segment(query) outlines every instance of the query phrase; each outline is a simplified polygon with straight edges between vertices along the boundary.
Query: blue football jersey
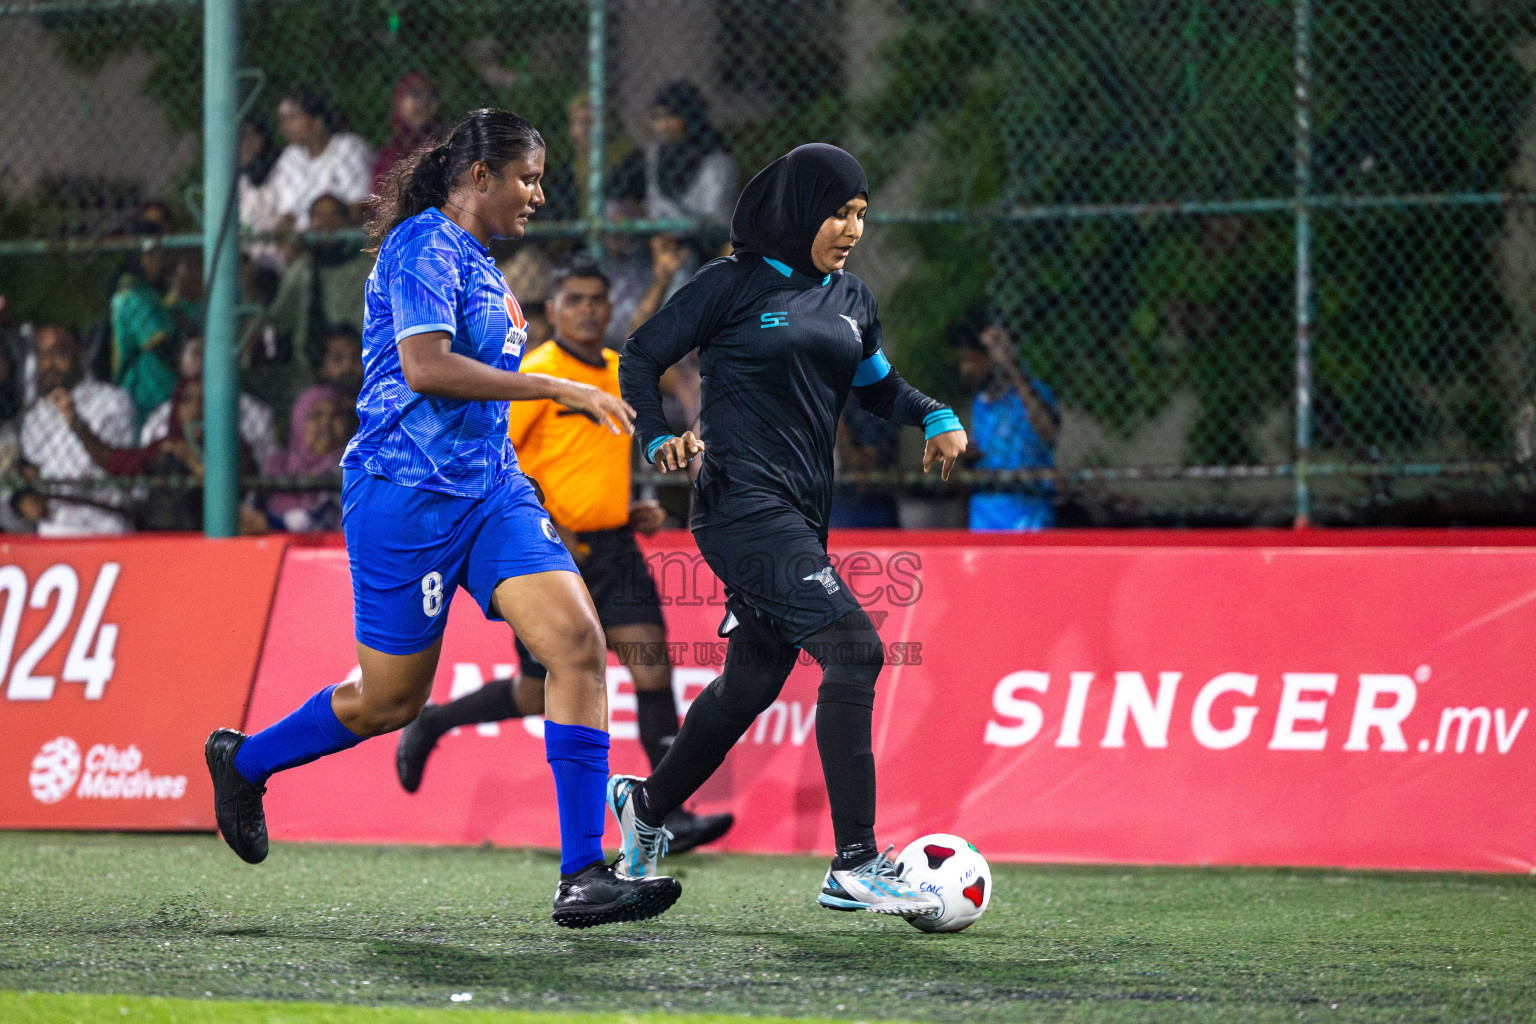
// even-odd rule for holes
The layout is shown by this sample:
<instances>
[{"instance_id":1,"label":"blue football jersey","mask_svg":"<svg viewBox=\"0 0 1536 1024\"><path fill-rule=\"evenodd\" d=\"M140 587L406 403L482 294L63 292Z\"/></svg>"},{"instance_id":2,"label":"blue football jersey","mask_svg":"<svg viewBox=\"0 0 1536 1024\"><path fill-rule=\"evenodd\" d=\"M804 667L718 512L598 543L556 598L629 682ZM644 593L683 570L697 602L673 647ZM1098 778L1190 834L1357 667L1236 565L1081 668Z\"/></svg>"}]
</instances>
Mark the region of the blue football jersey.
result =
<instances>
[{"instance_id":1,"label":"blue football jersey","mask_svg":"<svg viewBox=\"0 0 1536 1024\"><path fill-rule=\"evenodd\" d=\"M476 402L425 396L411 391L403 375L396 343L406 337L436 330L452 334L452 351L506 371L517 371L527 338L527 323L504 278L483 244L432 207L398 225L386 238L365 289L366 307L363 337L364 384L358 399L360 426L341 463L346 467L362 470L396 484L478 499L500 485L517 464L509 438L506 402Z\"/></svg>"}]
</instances>

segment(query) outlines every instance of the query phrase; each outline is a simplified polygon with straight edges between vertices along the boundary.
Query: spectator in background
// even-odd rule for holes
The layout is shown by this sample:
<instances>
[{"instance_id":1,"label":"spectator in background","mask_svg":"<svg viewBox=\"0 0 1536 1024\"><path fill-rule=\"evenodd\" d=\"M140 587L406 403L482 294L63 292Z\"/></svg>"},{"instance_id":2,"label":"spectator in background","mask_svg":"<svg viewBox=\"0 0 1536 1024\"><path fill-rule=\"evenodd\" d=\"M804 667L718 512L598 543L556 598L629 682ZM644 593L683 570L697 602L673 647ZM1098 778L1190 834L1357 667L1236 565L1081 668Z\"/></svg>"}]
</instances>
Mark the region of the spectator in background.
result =
<instances>
[{"instance_id":1,"label":"spectator in background","mask_svg":"<svg viewBox=\"0 0 1536 1024\"><path fill-rule=\"evenodd\" d=\"M327 332L321 358L318 365L318 385L334 389L348 404L355 404L363 384L362 341L360 332L347 323L334 326Z\"/></svg>"},{"instance_id":2,"label":"spectator in background","mask_svg":"<svg viewBox=\"0 0 1536 1024\"><path fill-rule=\"evenodd\" d=\"M117 286L110 305L113 380L133 398L138 421L169 397L178 379L171 363L180 331L178 315L193 321L198 317L197 305L184 301L181 294L183 261L171 259L159 242L163 226L151 218L141 218L133 227L133 233L142 237L140 249L126 257L119 270Z\"/></svg>"},{"instance_id":3,"label":"spectator in background","mask_svg":"<svg viewBox=\"0 0 1536 1024\"><path fill-rule=\"evenodd\" d=\"M23 415L21 430L21 456L37 468L40 481L98 481L108 476L104 466L114 449L131 447L134 439L134 401L124 389L86 378L83 354L75 334L63 326L48 323L37 328L33 337L38 397ZM119 490L98 485L53 489L37 531L43 536L54 537L129 533L133 527L121 510L125 502Z\"/></svg>"},{"instance_id":4,"label":"spectator in background","mask_svg":"<svg viewBox=\"0 0 1536 1024\"><path fill-rule=\"evenodd\" d=\"M643 238L631 233L607 232L602 237L604 250L603 267L611 282L610 292L612 313L604 340L604 346L620 352L631 332L630 325L640 301L652 284L651 254ZM638 193L610 195L605 203L605 217L613 225L644 217L643 195Z\"/></svg>"},{"instance_id":5,"label":"spectator in background","mask_svg":"<svg viewBox=\"0 0 1536 1024\"><path fill-rule=\"evenodd\" d=\"M113 448L101 459L101 465L111 476L143 476L172 479L167 483L156 483L141 493L140 525L149 530L200 530L203 525L203 496L200 484L204 476L205 419L204 386L201 379L180 380L168 404L170 408L164 435L145 447ZM249 504L240 505L236 520L240 534L266 533L266 517ZM238 450L238 473L243 476L255 473L256 466L249 448L242 442Z\"/></svg>"},{"instance_id":6,"label":"spectator in background","mask_svg":"<svg viewBox=\"0 0 1536 1024\"><path fill-rule=\"evenodd\" d=\"M536 344L551 337L552 329L545 311L546 303L550 296L554 266L549 256L542 247L525 240L517 243L511 254L497 259L497 266L524 312L528 339Z\"/></svg>"},{"instance_id":7,"label":"spectator in background","mask_svg":"<svg viewBox=\"0 0 1536 1024\"><path fill-rule=\"evenodd\" d=\"M628 329L631 334L655 314L669 298L690 279L702 263L687 244L668 234L657 234L650 237L646 244L649 253L650 279L630 314Z\"/></svg>"},{"instance_id":8,"label":"spectator in background","mask_svg":"<svg viewBox=\"0 0 1536 1024\"><path fill-rule=\"evenodd\" d=\"M242 392L238 397L238 426L241 442L249 448L254 464L262 464L277 447L271 408L252 396ZM172 437L176 410L174 395L148 415L140 432L139 443L142 448L152 449L168 438ZM198 335L190 338L184 344L178 359L179 385L202 382L204 365L204 339ZM201 391L196 398L201 403Z\"/></svg>"},{"instance_id":9,"label":"spectator in background","mask_svg":"<svg viewBox=\"0 0 1536 1024\"><path fill-rule=\"evenodd\" d=\"M588 92L573 95L566 104L567 136L572 152L572 160L547 163L543 189L547 202L540 212L541 219L556 221L581 219L587 216L590 197L591 135L594 121ZM628 141L616 132L617 124L611 120L608 124L609 137L605 141L605 197L632 196L644 199L644 159Z\"/></svg>"},{"instance_id":10,"label":"spectator in background","mask_svg":"<svg viewBox=\"0 0 1536 1024\"><path fill-rule=\"evenodd\" d=\"M257 371L263 398L285 407L301 388L314 381L327 332L335 325L347 325L360 332L364 317L364 289L376 257L361 250L356 242L308 237L296 248L265 317L275 334L272 356ZM316 198L310 208L310 233L335 232L348 228L348 207L340 198L327 194Z\"/></svg>"},{"instance_id":11,"label":"spectator in background","mask_svg":"<svg viewBox=\"0 0 1536 1024\"><path fill-rule=\"evenodd\" d=\"M323 195L332 194L350 206L355 219L371 192L373 159L367 145L359 135L342 131L342 117L325 95L310 85L300 85L284 96L277 106L280 131L290 141L274 165L269 182L283 229L307 230L311 205Z\"/></svg>"},{"instance_id":12,"label":"spectator in background","mask_svg":"<svg viewBox=\"0 0 1536 1024\"><path fill-rule=\"evenodd\" d=\"M22 403L21 376L19 362L11 348L0 334L0 478L12 477L18 471L20 456L20 415ZM0 315L3 315L5 303L4 297L0 295Z\"/></svg>"},{"instance_id":13,"label":"spectator in background","mask_svg":"<svg viewBox=\"0 0 1536 1024\"><path fill-rule=\"evenodd\" d=\"M1033 377L1019 358L1005 328L988 320L984 311L972 309L949 325L947 341L955 352L962 384L973 393L969 434L972 446L968 455L976 469L991 470L1048 469L1054 467L1054 452L1060 421L1056 398L1047 386ZM1055 486L1048 481L1012 486L1005 490L973 493L970 498L969 526L973 530L1042 530L1055 524Z\"/></svg>"},{"instance_id":14,"label":"spectator in background","mask_svg":"<svg viewBox=\"0 0 1536 1024\"><path fill-rule=\"evenodd\" d=\"M341 476L340 461L357 427L358 421L353 402L335 388L321 384L307 389L293 407L288 444L268 457L264 465L265 475L275 479L306 478L334 478L336 489L305 492L274 492L268 499L268 514L274 526L295 533L340 529L341 509L338 493Z\"/></svg>"},{"instance_id":15,"label":"spectator in background","mask_svg":"<svg viewBox=\"0 0 1536 1024\"><path fill-rule=\"evenodd\" d=\"M862 409L855 394L850 393L838 424L834 450L834 469L836 474L869 472L894 468L897 462L900 431L897 425L872 415ZM861 483L851 487L841 486L834 489L828 524L833 528L895 528L899 526L895 499L890 492L872 490Z\"/></svg>"},{"instance_id":16,"label":"spectator in background","mask_svg":"<svg viewBox=\"0 0 1536 1024\"><path fill-rule=\"evenodd\" d=\"M662 87L654 96L651 120L654 139L644 155L646 215L652 219L675 218L700 218L724 222L730 219L737 194L738 174L736 163L724 139L717 132L710 119L707 101L697 86L687 81L674 81Z\"/></svg>"},{"instance_id":17,"label":"spectator in background","mask_svg":"<svg viewBox=\"0 0 1536 1024\"><path fill-rule=\"evenodd\" d=\"M545 176L541 184L546 200L539 217L551 221L565 221L579 219L585 216L588 190L587 183L590 168L592 116L589 100L585 94L577 94L568 100L566 107L567 120L566 125L567 137L572 149L571 161L547 162Z\"/></svg>"},{"instance_id":18,"label":"spectator in background","mask_svg":"<svg viewBox=\"0 0 1536 1024\"><path fill-rule=\"evenodd\" d=\"M253 113L242 119L239 127L238 152L238 214L241 227L256 235L275 236L280 228L281 218L277 208L275 192L269 183L272 170L279 156L279 150L273 142L268 126ZM280 246L275 239L270 238L244 246L245 256L254 261L256 277L255 287L268 302L275 292L283 264Z\"/></svg>"},{"instance_id":19,"label":"spectator in background","mask_svg":"<svg viewBox=\"0 0 1536 1024\"><path fill-rule=\"evenodd\" d=\"M653 315L697 271L701 261L689 245L670 234L656 234L647 238L631 233L604 234L604 272L610 276L613 313L605 339L606 346L620 352L630 334ZM645 214L643 194L637 189L627 194L622 192L609 198L606 209L607 220L615 223L642 218ZM643 186L643 181L637 178L631 183Z\"/></svg>"},{"instance_id":20,"label":"spectator in background","mask_svg":"<svg viewBox=\"0 0 1536 1024\"><path fill-rule=\"evenodd\" d=\"M0 532L11 534L36 532L36 522L46 515L46 502L22 482L24 475L36 472L22 459L20 446L21 376L19 362L10 346L0 339ZM5 306L4 297L0 295L0 320L4 320Z\"/></svg>"},{"instance_id":21,"label":"spectator in background","mask_svg":"<svg viewBox=\"0 0 1536 1024\"><path fill-rule=\"evenodd\" d=\"M421 149L438 145L444 134L444 127L439 115L440 99L437 88L430 78L420 71L410 71L397 80L392 93L390 120L391 135L379 151L372 167L373 192L378 193L390 172L401 159Z\"/></svg>"}]
</instances>

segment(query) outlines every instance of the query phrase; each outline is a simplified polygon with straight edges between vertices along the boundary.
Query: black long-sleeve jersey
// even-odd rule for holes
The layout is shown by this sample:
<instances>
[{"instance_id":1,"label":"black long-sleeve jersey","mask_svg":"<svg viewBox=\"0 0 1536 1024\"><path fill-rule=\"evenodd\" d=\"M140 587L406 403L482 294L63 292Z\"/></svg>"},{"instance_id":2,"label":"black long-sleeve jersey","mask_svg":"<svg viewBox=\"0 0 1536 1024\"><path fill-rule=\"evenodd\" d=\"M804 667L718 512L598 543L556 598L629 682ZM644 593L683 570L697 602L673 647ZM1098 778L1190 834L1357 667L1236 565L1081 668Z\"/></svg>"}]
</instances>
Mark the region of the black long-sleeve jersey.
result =
<instances>
[{"instance_id":1,"label":"black long-sleeve jersey","mask_svg":"<svg viewBox=\"0 0 1536 1024\"><path fill-rule=\"evenodd\" d=\"M857 374L860 405L871 413L900 424L920 426L926 416L945 407L905 382L880 353L881 331L875 298L863 282L845 271L814 279L757 254L739 254L708 263L629 339L622 353L619 372L623 397L636 409L636 433L644 452L671 433L663 416L658 381L663 372L694 348L699 348L703 395L700 436L707 445L695 491L693 527L730 523L763 512L795 510L824 537L831 503L836 423Z\"/></svg>"}]
</instances>

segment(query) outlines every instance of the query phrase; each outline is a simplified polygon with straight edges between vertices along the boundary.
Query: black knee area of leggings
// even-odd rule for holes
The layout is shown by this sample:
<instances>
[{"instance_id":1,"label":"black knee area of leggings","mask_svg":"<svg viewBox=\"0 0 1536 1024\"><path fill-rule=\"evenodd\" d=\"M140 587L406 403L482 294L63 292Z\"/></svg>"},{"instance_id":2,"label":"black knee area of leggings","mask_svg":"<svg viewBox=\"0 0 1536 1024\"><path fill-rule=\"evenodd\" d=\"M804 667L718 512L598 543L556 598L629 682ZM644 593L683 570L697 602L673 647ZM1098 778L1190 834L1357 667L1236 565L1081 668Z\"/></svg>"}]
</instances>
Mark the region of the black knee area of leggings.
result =
<instances>
[{"instance_id":1,"label":"black knee area of leggings","mask_svg":"<svg viewBox=\"0 0 1536 1024\"><path fill-rule=\"evenodd\" d=\"M873 708L875 685L884 663L883 646L872 622L864 611L859 610L851 613L807 639L802 646L823 667L823 679L818 691L818 703L840 703Z\"/></svg>"},{"instance_id":2,"label":"black knee area of leggings","mask_svg":"<svg viewBox=\"0 0 1536 1024\"><path fill-rule=\"evenodd\" d=\"M838 703L858 706L871 709L874 705L875 687L873 678L868 679L861 677L847 680L834 678L834 672L839 671L841 667L835 666L826 670L822 682L818 688L818 704Z\"/></svg>"},{"instance_id":3,"label":"black knee area of leggings","mask_svg":"<svg viewBox=\"0 0 1536 1024\"><path fill-rule=\"evenodd\" d=\"M796 653L794 648L779 641L753 623L743 622L730 635L723 673L706 688L705 693L713 692L714 703L726 719L744 729L776 700L795 663Z\"/></svg>"}]
</instances>

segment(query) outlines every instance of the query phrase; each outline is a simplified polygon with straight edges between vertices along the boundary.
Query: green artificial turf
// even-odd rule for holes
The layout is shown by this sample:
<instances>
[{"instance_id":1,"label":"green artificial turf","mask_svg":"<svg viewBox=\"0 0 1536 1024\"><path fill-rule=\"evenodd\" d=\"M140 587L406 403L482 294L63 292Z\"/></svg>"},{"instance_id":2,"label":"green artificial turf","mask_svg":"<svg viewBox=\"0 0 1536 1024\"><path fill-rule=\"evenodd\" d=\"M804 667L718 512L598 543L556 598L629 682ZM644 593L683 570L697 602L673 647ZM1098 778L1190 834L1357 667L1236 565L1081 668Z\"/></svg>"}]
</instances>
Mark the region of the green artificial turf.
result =
<instances>
[{"instance_id":1,"label":"green artificial turf","mask_svg":"<svg viewBox=\"0 0 1536 1024\"><path fill-rule=\"evenodd\" d=\"M1249 869L1165 869L996 865L992 908L976 927L957 935L924 935L895 919L823 911L812 904L825 863L814 859L694 855L667 862L686 887L681 903L657 921L579 932L560 930L547 920L557 868L554 856L534 850L276 845L266 864L249 868L212 836L0 833L0 989L169 996L200 1000L294 1000L418 1007L617 1013L675 1012L922 1021L1523 1021L1536 1020L1536 881L1528 877Z\"/></svg>"},{"instance_id":2,"label":"green artificial turf","mask_svg":"<svg viewBox=\"0 0 1536 1024\"><path fill-rule=\"evenodd\" d=\"M717 1014L571 1014L559 1012L485 1011L366 1006L304 1002L228 1002L209 999L191 1000L156 997L0 992L0 1020L8 1024L78 1024L82 1022L121 1022L125 1024L731 1024L741 1017ZM755 1018L763 1024L785 1018Z\"/></svg>"}]
</instances>

